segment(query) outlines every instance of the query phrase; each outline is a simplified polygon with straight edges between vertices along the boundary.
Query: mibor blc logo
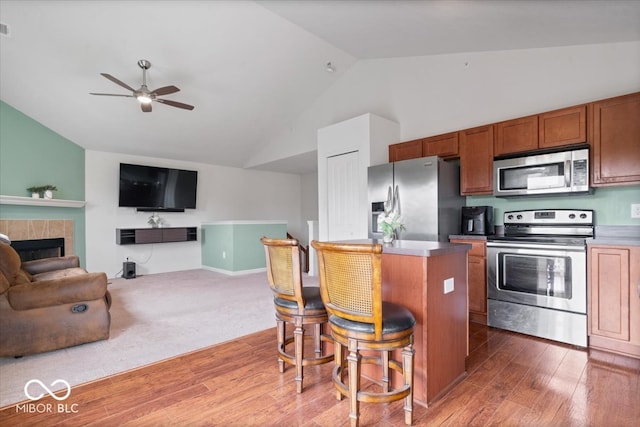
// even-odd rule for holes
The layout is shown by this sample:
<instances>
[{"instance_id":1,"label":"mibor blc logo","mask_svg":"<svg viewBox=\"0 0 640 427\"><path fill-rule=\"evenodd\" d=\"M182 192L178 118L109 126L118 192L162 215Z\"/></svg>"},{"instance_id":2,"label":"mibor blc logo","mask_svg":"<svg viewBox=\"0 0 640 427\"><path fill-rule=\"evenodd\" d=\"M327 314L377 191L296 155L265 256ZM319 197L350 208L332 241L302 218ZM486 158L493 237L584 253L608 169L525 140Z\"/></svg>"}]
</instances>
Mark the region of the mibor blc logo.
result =
<instances>
[{"instance_id":1,"label":"mibor blc logo","mask_svg":"<svg viewBox=\"0 0 640 427\"><path fill-rule=\"evenodd\" d=\"M24 385L24 394L32 403L16 404L16 412L33 413L49 413L53 414L78 413L78 404L74 404L60 403L56 404L48 403L35 403L47 394L59 402L66 400L71 395L71 385L66 381L61 379L57 379L50 384L50 388L38 379L31 379ZM60 391L59 395L52 391L51 389L61 384L66 388ZM35 388L37 393L32 394Z\"/></svg>"}]
</instances>

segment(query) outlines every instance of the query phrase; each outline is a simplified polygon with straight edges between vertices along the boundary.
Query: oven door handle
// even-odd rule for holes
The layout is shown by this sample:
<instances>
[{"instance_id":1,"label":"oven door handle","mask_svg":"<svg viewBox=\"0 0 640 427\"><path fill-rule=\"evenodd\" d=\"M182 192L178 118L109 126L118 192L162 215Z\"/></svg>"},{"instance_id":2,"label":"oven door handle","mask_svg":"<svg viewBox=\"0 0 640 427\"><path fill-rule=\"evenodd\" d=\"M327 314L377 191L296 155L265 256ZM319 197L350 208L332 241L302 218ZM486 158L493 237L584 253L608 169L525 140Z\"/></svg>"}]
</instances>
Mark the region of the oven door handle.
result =
<instances>
[{"instance_id":1,"label":"oven door handle","mask_svg":"<svg viewBox=\"0 0 640 427\"><path fill-rule=\"evenodd\" d=\"M530 249L539 250L559 250L581 252L586 252L586 248L582 246L556 245L540 244L512 243L498 242L487 242L487 247L502 248Z\"/></svg>"}]
</instances>

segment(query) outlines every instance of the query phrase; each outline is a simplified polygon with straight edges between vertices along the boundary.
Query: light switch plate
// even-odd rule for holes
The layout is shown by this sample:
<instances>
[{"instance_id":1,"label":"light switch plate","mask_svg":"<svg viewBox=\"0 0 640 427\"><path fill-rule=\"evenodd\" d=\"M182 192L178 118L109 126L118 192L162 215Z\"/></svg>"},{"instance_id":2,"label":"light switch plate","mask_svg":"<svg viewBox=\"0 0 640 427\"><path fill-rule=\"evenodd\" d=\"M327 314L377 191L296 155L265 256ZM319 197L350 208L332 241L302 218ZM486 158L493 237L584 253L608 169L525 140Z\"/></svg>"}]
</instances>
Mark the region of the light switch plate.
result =
<instances>
[{"instance_id":1,"label":"light switch plate","mask_svg":"<svg viewBox=\"0 0 640 427\"><path fill-rule=\"evenodd\" d=\"M631 218L640 218L640 203L636 204L631 204Z\"/></svg>"},{"instance_id":2,"label":"light switch plate","mask_svg":"<svg viewBox=\"0 0 640 427\"><path fill-rule=\"evenodd\" d=\"M454 291L454 278L449 278L444 280L444 292L445 294L450 293Z\"/></svg>"}]
</instances>

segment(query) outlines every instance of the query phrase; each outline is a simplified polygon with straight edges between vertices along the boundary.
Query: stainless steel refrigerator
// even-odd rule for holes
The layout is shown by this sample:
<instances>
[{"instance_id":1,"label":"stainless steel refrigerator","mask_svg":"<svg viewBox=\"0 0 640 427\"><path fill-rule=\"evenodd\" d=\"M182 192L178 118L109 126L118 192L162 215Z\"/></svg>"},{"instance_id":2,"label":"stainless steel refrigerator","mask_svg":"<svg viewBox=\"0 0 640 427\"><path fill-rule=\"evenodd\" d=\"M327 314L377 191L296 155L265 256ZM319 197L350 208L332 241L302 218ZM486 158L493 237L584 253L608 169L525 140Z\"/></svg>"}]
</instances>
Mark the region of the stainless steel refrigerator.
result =
<instances>
[{"instance_id":1,"label":"stainless steel refrigerator","mask_svg":"<svg viewBox=\"0 0 640 427\"><path fill-rule=\"evenodd\" d=\"M377 218L384 210L386 202L388 210L393 201L388 198L395 198L406 230L397 232L396 238L406 240L447 241L449 234L460 234L460 219L461 207L465 205L465 198L459 195L459 165L457 161L449 161L433 156L396 162L368 167L368 190L369 212L368 224L369 238L382 239L382 234L378 229Z\"/></svg>"}]
</instances>

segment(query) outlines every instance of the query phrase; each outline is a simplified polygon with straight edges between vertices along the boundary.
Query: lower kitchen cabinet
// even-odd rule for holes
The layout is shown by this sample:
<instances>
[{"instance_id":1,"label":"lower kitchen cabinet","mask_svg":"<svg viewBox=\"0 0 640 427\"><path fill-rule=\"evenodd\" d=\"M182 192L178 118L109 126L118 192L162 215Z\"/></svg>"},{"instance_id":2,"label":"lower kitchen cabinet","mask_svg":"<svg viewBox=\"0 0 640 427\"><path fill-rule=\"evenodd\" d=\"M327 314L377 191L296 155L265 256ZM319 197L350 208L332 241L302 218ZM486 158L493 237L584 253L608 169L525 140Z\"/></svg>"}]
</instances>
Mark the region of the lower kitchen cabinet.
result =
<instances>
[{"instance_id":1,"label":"lower kitchen cabinet","mask_svg":"<svg viewBox=\"0 0 640 427\"><path fill-rule=\"evenodd\" d=\"M588 245L588 269L589 303L588 307L589 329L589 347L610 351L634 357L640 358L640 246Z\"/></svg>"},{"instance_id":2,"label":"lower kitchen cabinet","mask_svg":"<svg viewBox=\"0 0 640 427\"><path fill-rule=\"evenodd\" d=\"M487 323L487 283L486 260L486 242L482 240L462 239L452 239L450 243L462 243L471 244L472 248L468 253L468 301L469 317L470 321L486 325Z\"/></svg>"}]
</instances>

